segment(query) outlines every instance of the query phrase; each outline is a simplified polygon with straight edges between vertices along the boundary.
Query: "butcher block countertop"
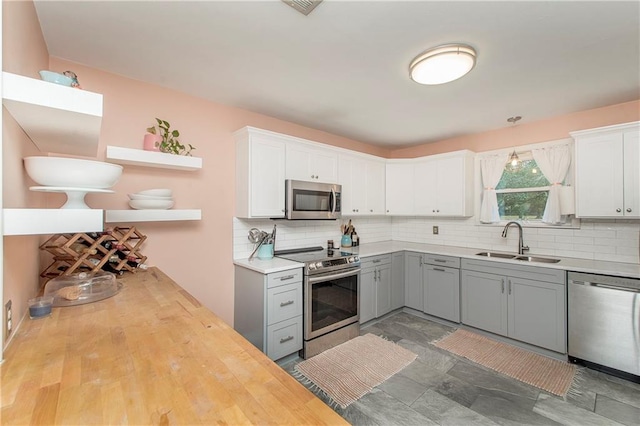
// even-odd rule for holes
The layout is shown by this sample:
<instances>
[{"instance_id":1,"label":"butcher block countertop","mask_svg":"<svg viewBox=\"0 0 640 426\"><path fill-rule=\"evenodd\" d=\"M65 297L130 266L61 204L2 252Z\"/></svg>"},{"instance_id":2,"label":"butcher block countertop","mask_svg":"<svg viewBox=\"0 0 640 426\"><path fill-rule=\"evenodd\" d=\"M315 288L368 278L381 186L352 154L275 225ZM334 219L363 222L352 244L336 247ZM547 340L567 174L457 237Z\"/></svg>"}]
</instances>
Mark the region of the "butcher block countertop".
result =
<instances>
[{"instance_id":1,"label":"butcher block countertop","mask_svg":"<svg viewBox=\"0 0 640 426\"><path fill-rule=\"evenodd\" d=\"M1 424L129 424L133 425L254 424L348 424L342 418L156 267L126 275L120 293L102 301L70 307L54 308L51 316L36 320L25 318L5 353L5 360L1 367Z\"/></svg>"}]
</instances>

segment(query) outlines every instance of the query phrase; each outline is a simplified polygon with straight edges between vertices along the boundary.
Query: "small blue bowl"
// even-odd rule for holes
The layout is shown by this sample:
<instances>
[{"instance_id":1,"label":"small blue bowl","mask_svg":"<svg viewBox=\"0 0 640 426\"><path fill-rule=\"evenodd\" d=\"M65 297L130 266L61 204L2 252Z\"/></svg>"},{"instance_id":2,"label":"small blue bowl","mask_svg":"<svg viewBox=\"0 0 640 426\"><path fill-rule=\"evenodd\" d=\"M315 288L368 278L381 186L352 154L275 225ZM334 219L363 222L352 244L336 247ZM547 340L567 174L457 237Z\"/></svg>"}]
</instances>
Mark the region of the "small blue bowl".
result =
<instances>
[{"instance_id":1,"label":"small blue bowl","mask_svg":"<svg viewBox=\"0 0 640 426\"><path fill-rule=\"evenodd\" d=\"M66 86L71 86L74 80L62 74L46 70L42 70L38 72L43 80L49 82Z\"/></svg>"}]
</instances>

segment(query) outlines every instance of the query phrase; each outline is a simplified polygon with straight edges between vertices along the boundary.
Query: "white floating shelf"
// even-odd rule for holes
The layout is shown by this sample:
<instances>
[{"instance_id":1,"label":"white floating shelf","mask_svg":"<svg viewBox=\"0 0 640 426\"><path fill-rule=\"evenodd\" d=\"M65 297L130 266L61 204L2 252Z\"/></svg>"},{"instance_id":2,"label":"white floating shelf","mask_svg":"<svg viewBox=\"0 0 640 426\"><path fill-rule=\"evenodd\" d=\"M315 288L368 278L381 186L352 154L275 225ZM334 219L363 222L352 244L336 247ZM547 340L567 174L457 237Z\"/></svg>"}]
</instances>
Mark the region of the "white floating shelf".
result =
<instances>
[{"instance_id":1,"label":"white floating shelf","mask_svg":"<svg viewBox=\"0 0 640 426\"><path fill-rule=\"evenodd\" d=\"M126 148L113 146L107 146L106 159L112 162L120 164L180 170L196 170L202 168L202 159L197 157L169 154L160 152Z\"/></svg>"},{"instance_id":2,"label":"white floating shelf","mask_svg":"<svg viewBox=\"0 0 640 426\"><path fill-rule=\"evenodd\" d=\"M171 221L194 221L201 220L201 209L177 209L173 210L169 209L170 210L106 210L105 217L105 222L110 223L137 222Z\"/></svg>"},{"instance_id":3,"label":"white floating shelf","mask_svg":"<svg viewBox=\"0 0 640 426\"><path fill-rule=\"evenodd\" d=\"M3 71L3 104L40 151L74 155L96 157L97 153L103 110L103 95L10 73Z\"/></svg>"},{"instance_id":4,"label":"white floating shelf","mask_svg":"<svg viewBox=\"0 0 640 426\"><path fill-rule=\"evenodd\" d=\"M104 210L96 209L32 209L10 208L8 209L3 209L3 230L5 236L14 235L38 235L47 234L103 231L103 218Z\"/></svg>"}]
</instances>

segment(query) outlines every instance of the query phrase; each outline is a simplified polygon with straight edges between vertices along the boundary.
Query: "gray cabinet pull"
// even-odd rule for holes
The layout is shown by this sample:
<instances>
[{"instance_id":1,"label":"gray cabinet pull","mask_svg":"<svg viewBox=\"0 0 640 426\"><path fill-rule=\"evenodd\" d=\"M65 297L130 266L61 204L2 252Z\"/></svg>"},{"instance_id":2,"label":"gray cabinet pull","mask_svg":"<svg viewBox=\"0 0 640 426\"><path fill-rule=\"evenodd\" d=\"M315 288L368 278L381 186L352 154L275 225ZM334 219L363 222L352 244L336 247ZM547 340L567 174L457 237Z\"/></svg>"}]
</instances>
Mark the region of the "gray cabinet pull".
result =
<instances>
[{"instance_id":1,"label":"gray cabinet pull","mask_svg":"<svg viewBox=\"0 0 640 426\"><path fill-rule=\"evenodd\" d=\"M375 260L373 260L372 263L379 263L382 261L379 259Z\"/></svg>"},{"instance_id":2,"label":"gray cabinet pull","mask_svg":"<svg viewBox=\"0 0 640 426\"><path fill-rule=\"evenodd\" d=\"M435 258L434 261L444 263L448 262L446 261L448 260L440 259Z\"/></svg>"},{"instance_id":3,"label":"gray cabinet pull","mask_svg":"<svg viewBox=\"0 0 640 426\"><path fill-rule=\"evenodd\" d=\"M628 212L632 212L632 209L631 208L627 208L626 211Z\"/></svg>"},{"instance_id":4,"label":"gray cabinet pull","mask_svg":"<svg viewBox=\"0 0 640 426\"><path fill-rule=\"evenodd\" d=\"M287 275L289 276L280 277L280 281L284 281L292 279L296 276L292 275Z\"/></svg>"},{"instance_id":5,"label":"gray cabinet pull","mask_svg":"<svg viewBox=\"0 0 640 426\"><path fill-rule=\"evenodd\" d=\"M435 271L446 272L444 269L440 268L438 268L434 267L433 270Z\"/></svg>"},{"instance_id":6,"label":"gray cabinet pull","mask_svg":"<svg viewBox=\"0 0 640 426\"><path fill-rule=\"evenodd\" d=\"M289 337L281 338L280 341L281 344L294 339L294 336L287 336Z\"/></svg>"},{"instance_id":7,"label":"gray cabinet pull","mask_svg":"<svg viewBox=\"0 0 640 426\"><path fill-rule=\"evenodd\" d=\"M511 295L511 290L512 286L510 278L508 281L508 294Z\"/></svg>"},{"instance_id":8,"label":"gray cabinet pull","mask_svg":"<svg viewBox=\"0 0 640 426\"><path fill-rule=\"evenodd\" d=\"M504 294L505 288L505 279L503 279L505 278L501 279L501 293Z\"/></svg>"},{"instance_id":9,"label":"gray cabinet pull","mask_svg":"<svg viewBox=\"0 0 640 426\"><path fill-rule=\"evenodd\" d=\"M280 307L282 307L290 305L294 303L294 301L292 300L288 300L290 301L280 303Z\"/></svg>"}]
</instances>

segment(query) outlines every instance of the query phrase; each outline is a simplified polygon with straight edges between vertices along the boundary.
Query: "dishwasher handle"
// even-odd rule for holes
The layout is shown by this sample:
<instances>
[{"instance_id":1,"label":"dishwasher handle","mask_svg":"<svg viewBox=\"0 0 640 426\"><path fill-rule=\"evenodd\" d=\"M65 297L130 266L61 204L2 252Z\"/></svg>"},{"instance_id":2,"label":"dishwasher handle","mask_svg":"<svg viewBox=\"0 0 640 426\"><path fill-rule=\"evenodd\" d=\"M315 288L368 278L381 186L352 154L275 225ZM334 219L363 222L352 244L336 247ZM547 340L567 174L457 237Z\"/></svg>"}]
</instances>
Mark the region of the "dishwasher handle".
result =
<instances>
[{"instance_id":1,"label":"dishwasher handle","mask_svg":"<svg viewBox=\"0 0 640 426\"><path fill-rule=\"evenodd\" d=\"M581 285L602 288L633 293L640 293L640 289L633 286L618 285L605 283L576 280L569 280L569 284Z\"/></svg>"}]
</instances>

